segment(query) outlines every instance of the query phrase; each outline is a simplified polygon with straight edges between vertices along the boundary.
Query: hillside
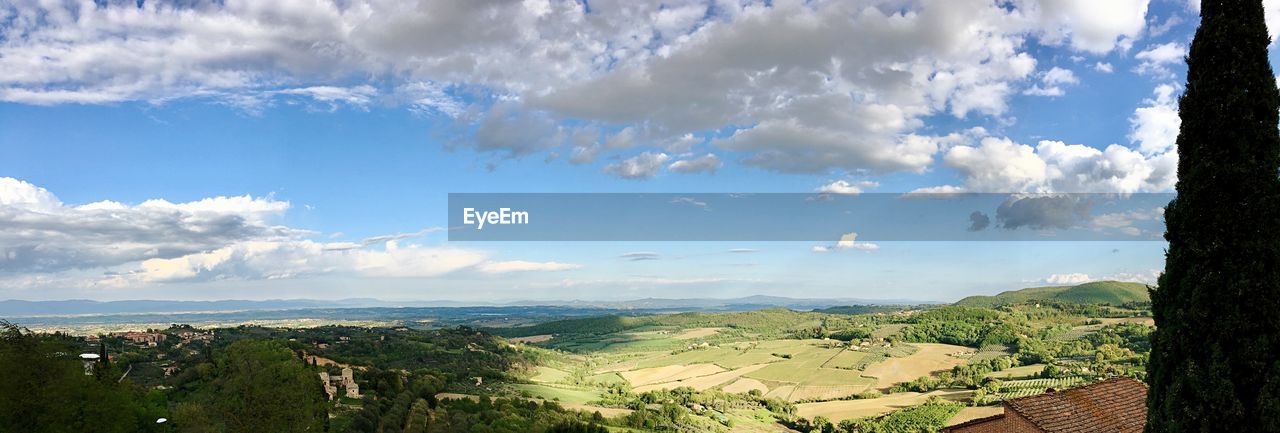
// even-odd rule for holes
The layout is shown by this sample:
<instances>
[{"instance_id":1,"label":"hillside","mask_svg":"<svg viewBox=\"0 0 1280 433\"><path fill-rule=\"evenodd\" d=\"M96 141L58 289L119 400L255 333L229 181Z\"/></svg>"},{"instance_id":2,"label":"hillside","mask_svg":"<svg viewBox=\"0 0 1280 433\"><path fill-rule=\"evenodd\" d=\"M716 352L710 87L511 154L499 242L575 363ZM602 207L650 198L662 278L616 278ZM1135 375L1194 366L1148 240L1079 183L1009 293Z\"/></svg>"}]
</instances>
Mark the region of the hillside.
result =
<instances>
[{"instance_id":1,"label":"hillside","mask_svg":"<svg viewBox=\"0 0 1280 433\"><path fill-rule=\"evenodd\" d=\"M960 300L954 305L973 307L985 307L1033 301L1055 301L1079 304L1104 304L1117 305L1129 302L1150 301L1146 284L1111 281L1100 281L1071 286L1061 286L1039 287L1003 292L994 296L971 296Z\"/></svg>"}]
</instances>

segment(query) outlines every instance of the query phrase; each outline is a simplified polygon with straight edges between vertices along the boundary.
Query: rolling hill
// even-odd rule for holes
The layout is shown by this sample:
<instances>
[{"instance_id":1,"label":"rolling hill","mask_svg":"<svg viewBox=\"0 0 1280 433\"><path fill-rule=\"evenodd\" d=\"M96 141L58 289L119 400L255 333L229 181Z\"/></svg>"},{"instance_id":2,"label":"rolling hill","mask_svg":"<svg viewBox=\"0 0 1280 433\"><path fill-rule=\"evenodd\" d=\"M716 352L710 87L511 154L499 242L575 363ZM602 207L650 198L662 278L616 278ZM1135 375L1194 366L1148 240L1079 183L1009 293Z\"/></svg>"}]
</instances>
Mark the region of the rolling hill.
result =
<instances>
[{"instance_id":1,"label":"rolling hill","mask_svg":"<svg viewBox=\"0 0 1280 433\"><path fill-rule=\"evenodd\" d=\"M961 299L954 305L974 307L985 307L1033 301L1054 301L1079 304L1104 304L1117 305L1129 302L1150 301L1146 284L1111 281L1099 281L1072 286L1061 286L1039 287L1003 292L993 296L972 296Z\"/></svg>"}]
</instances>

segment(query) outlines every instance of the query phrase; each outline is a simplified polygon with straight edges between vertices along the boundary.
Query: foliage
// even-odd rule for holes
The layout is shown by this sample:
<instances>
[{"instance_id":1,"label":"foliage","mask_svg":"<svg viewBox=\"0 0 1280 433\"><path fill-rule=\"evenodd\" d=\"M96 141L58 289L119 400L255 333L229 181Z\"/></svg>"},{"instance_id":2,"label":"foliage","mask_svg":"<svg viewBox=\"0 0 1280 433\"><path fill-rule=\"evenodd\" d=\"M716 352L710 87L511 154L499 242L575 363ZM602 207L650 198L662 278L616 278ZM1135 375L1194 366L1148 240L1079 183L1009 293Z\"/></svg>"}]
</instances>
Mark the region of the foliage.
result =
<instances>
[{"instance_id":1,"label":"foliage","mask_svg":"<svg viewBox=\"0 0 1280 433\"><path fill-rule=\"evenodd\" d=\"M1145 284L1110 281L1100 281L1071 286L1058 286L1030 288L1013 291L1006 291L994 296L971 296L960 300L954 305L972 307L993 307L1010 304L1036 302L1057 302L1073 304L1104 304L1117 306L1135 302L1144 302L1150 299Z\"/></svg>"},{"instance_id":2,"label":"foliage","mask_svg":"<svg viewBox=\"0 0 1280 433\"><path fill-rule=\"evenodd\" d=\"M790 427L799 431L829 433L928 433L940 431L943 426L964 407L960 404L933 397L923 404L895 411L880 417L871 417L854 420L848 420L835 424L824 417L816 417L812 420L800 419L786 424Z\"/></svg>"},{"instance_id":3,"label":"foliage","mask_svg":"<svg viewBox=\"0 0 1280 433\"><path fill-rule=\"evenodd\" d=\"M174 422L180 431L203 432L288 432L323 431L328 418L321 385L315 372L306 366L284 345L274 341L244 340L232 344L216 356L213 364L199 370L202 374L186 378L200 382L197 389L174 415Z\"/></svg>"},{"instance_id":4,"label":"foliage","mask_svg":"<svg viewBox=\"0 0 1280 433\"><path fill-rule=\"evenodd\" d=\"M0 407L0 433L105 432L138 432L157 431L155 420L163 414L162 402L149 398L127 381L119 381L122 372L103 363L96 364L92 375L86 375L80 359L75 356L82 351L75 340L61 335L35 335L5 321L0 321L0 372Z\"/></svg>"},{"instance_id":5,"label":"foliage","mask_svg":"<svg viewBox=\"0 0 1280 433\"><path fill-rule=\"evenodd\" d=\"M1181 127L1177 142L1179 156L1177 196L1165 210L1168 246L1165 271L1151 295L1156 324L1149 367L1149 432L1230 431L1280 432L1280 317L1280 231L1275 230L1280 209L1280 130L1280 96L1268 57L1269 38L1262 0L1202 2L1201 23L1189 50L1186 90L1180 101Z\"/></svg>"},{"instance_id":6,"label":"foliage","mask_svg":"<svg viewBox=\"0 0 1280 433\"><path fill-rule=\"evenodd\" d=\"M901 331L901 337L904 341L954 344L975 347L997 344L1015 343L1018 335L1028 332L1025 322L1006 313L988 309L961 307L945 307L931 310L915 315L911 320L913 324Z\"/></svg>"}]
</instances>

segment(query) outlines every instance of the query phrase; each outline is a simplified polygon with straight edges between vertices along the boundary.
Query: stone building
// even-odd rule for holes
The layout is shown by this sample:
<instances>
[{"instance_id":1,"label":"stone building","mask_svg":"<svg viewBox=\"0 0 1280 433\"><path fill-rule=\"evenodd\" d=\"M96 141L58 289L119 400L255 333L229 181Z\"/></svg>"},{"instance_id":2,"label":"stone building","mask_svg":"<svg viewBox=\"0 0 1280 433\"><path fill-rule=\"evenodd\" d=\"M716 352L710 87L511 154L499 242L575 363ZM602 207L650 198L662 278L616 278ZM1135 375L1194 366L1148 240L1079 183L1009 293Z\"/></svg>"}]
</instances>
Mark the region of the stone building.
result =
<instances>
[{"instance_id":1,"label":"stone building","mask_svg":"<svg viewBox=\"0 0 1280 433\"><path fill-rule=\"evenodd\" d=\"M331 376L326 372L319 373L326 394L330 400L334 399L338 394L338 387L344 388L344 397L359 399L361 396L358 385L354 379L354 373L352 369L348 367L342 369L340 376L335 377Z\"/></svg>"}]
</instances>

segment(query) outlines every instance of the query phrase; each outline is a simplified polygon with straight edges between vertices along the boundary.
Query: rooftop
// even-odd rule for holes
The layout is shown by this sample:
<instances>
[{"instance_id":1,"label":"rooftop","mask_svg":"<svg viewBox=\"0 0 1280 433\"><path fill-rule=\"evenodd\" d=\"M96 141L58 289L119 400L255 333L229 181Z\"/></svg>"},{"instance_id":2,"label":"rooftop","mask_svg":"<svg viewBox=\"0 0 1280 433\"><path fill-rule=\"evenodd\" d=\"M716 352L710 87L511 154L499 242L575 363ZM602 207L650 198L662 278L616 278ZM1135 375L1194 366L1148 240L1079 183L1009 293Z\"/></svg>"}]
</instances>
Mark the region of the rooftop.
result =
<instances>
[{"instance_id":1,"label":"rooftop","mask_svg":"<svg viewBox=\"0 0 1280 433\"><path fill-rule=\"evenodd\" d=\"M1125 433L1142 431L1146 421L1146 403L1147 386L1142 382L1128 378L1115 378L1065 391L1050 391L1043 394L1009 400L1005 402L1006 411L1012 410L1047 432L1110 432Z\"/></svg>"}]
</instances>

